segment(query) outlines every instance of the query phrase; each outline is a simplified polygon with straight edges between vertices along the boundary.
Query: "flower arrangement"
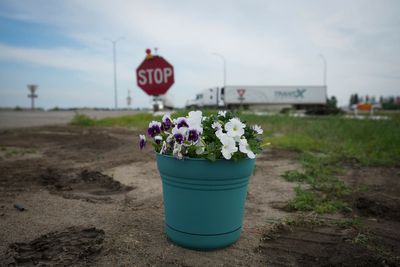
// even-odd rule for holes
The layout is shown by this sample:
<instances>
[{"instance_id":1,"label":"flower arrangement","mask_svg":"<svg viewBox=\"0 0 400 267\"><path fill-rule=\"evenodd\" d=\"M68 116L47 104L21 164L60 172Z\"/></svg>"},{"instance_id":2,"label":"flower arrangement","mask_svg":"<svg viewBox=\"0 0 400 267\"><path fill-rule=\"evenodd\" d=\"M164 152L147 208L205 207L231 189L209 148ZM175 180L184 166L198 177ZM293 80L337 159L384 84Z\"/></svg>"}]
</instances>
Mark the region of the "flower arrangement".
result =
<instances>
[{"instance_id":1,"label":"flower arrangement","mask_svg":"<svg viewBox=\"0 0 400 267\"><path fill-rule=\"evenodd\" d=\"M190 111L186 117L179 117L173 120L170 114L163 115L161 122L155 121L150 122L147 132L148 136L152 138L152 142L156 152L162 154L171 155L179 159L186 157L193 158L206 158L212 161L219 159L234 160L246 158L254 159L257 153L261 152L262 148L262 138L263 130L259 125L248 126L231 112L225 111L219 111L218 114L213 114L209 116L203 116L202 111ZM146 143L146 135L140 135L139 145L142 150Z\"/></svg>"}]
</instances>

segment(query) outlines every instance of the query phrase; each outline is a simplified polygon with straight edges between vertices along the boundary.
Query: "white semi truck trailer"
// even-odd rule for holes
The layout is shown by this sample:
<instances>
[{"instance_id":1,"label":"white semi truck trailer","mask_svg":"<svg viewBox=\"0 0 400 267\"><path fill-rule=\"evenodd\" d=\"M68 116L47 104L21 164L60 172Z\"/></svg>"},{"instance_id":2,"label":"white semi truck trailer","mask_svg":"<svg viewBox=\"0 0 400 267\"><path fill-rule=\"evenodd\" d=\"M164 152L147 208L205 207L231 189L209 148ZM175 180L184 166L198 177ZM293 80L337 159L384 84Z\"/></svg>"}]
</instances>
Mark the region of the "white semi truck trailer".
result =
<instances>
[{"instance_id":1,"label":"white semi truck trailer","mask_svg":"<svg viewBox=\"0 0 400 267\"><path fill-rule=\"evenodd\" d=\"M211 88L202 90L199 94L197 94L195 99L187 101L186 106L190 108L198 107L196 108L223 106L230 109L241 107L245 108L266 107L289 107L305 109L308 107L322 106L326 104L327 96L326 86L226 86L223 88Z\"/></svg>"},{"instance_id":2,"label":"white semi truck trailer","mask_svg":"<svg viewBox=\"0 0 400 267\"><path fill-rule=\"evenodd\" d=\"M152 102L153 109L154 111L165 110L172 110L174 109L174 105L173 103L167 95L161 95L159 96L154 96Z\"/></svg>"}]
</instances>

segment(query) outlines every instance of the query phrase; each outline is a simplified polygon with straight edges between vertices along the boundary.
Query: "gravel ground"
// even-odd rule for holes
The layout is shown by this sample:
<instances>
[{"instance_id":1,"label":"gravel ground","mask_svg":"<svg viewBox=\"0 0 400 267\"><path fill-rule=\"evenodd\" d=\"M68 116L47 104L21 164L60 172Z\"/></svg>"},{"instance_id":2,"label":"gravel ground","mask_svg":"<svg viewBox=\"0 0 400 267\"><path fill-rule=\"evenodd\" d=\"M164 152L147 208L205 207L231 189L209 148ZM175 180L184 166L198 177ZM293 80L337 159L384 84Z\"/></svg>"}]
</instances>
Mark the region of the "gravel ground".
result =
<instances>
[{"instance_id":1,"label":"gravel ground","mask_svg":"<svg viewBox=\"0 0 400 267\"><path fill-rule=\"evenodd\" d=\"M60 125L69 123L75 115L76 111L30 111L26 110L22 111L6 111L2 110L0 113L0 129L5 129L25 127L39 126L52 125ZM95 118L99 119L107 117L114 117L134 114L138 111L106 111L84 110L80 110L76 112Z\"/></svg>"}]
</instances>

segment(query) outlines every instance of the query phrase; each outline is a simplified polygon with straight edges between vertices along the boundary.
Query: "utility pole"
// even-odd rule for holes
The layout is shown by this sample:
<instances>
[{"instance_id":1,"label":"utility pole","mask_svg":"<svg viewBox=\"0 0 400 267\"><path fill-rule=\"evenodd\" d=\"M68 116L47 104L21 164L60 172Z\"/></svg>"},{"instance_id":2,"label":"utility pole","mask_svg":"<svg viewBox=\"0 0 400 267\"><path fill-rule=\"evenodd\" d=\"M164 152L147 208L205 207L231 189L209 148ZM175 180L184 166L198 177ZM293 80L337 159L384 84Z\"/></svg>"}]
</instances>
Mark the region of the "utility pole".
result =
<instances>
[{"instance_id":1,"label":"utility pole","mask_svg":"<svg viewBox=\"0 0 400 267\"><path fill-rule=\"evenodd\" d=\"M114 76L114 91L115 109L118 109L117 86L117 76L116 59L116 46L117 42L123 39L123 37L119 37L119 38L114 40L107 38L104 39L112 43L113 47L113 58Z\"/></svg>"},{"instance_id":2,"label":"utility pole","mask_svg":"<svg viewBox=\"0 0 400 267\"><path fill-rule=\"evenodd\" d=\"M318 55L321 57L321 58L323 62L323 85L326 86L327 86L327 62L325 57L321 54Z\"/></svg>"},{"instance_id":3,"label":"utility pole","mask_svg":"<svg viewBox=\"0 0 400 267\"><path fill-rule=\"evenodd\" d=\"M35 93L37 89L38 86L33 84L29 84L31 85L27 85L28 89L30 92L30 94L28 94L28 97L31 98L31 109L33 110L35 109L34 100L34 99L38 97L37 93L36 95Z\"/></svg>"},{"instance_id":4,"label":"utility pole","mask_svg":"<svg viewBox=\"0 0 400 267\"><path fill-rule=\"evenodd\" d=\"M224 56L218 53L211 53L214 55L222 59L223 63L223 87L225 91L226 83L226 60ZM219 88L215 89L217 90L217 96L216 94L217 100L217 109L219 106Z\"/></svg>"},{"instance_id":5,"label":"utility pole","mask_svg":"<svg viewBox=\"0 0 400 267\"><path fill-rule=\"evenodd\" d=\"M223 87L227 86L226 85L226 60L224 56L218 53L211 53L214 55L222 59L223 63Z\"/></svg>"},{"instance_id":6,"label":"utility pole","mask_svg":"<svg viewBox=\"0 0 400 267\"><path fill-rule=\"evenodd\" d=\"M128 95L126 99L127 100L127 104L128 108L130 108L132 99L130 94L130 90L128 88Z\"/></svg>"}]
</instances>

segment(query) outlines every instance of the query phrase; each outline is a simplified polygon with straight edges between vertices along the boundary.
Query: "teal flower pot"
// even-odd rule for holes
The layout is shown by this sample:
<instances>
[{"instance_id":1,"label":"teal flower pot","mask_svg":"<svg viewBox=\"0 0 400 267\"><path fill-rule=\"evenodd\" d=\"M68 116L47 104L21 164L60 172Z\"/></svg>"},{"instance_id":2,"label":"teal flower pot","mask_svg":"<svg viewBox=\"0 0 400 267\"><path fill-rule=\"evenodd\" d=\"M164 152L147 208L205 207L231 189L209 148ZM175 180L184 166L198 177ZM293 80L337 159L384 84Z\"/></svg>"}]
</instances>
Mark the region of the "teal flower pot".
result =
<instances>
[{"instance_id":1,"label":"teal flower pot","mask_svg":"<svg viewBox=\"0 0 400 267\"><path fill-rule=\"evenodd\" d=\"M245 159L236 161L218 160L214 162L204 159L190 159L178 160L173 157L157 154L157 165L162 180L164 205L166 234L172 241L181 246L199 250L210 250L225 247L235 242L240 236L242 226L245 203L249 178L252 174L256 159Z\"/></svg>"}]
</instances>

